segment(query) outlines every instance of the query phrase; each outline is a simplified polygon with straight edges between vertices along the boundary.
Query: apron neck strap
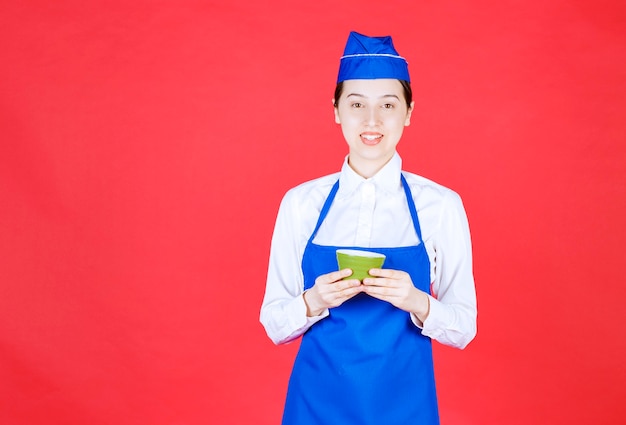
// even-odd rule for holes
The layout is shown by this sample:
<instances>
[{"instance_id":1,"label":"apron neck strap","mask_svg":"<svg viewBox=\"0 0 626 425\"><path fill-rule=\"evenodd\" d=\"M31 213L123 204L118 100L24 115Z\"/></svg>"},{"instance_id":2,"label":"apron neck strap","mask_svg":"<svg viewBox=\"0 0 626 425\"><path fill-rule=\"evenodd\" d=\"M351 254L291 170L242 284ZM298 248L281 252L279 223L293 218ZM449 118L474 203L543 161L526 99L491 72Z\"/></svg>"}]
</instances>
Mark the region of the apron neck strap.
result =
<instances>
[{"instance_id":1,"label":"apron neck strap","mask_svg":"<svg viewBox=\"0 0 626 425\"><path fill-rule=\"evenodd\" d=\"M311 243L315 237L330 208L337 192L339 188L339 180L337 180L333 186L329 194L326 199L321 211L315 228L312 234L309 239L309 243Z\"/></svg>"},{"instance_id":2,"label":"apron neck strap","mask_svg":"<svg viewBox=\"0 0 626 425\"><path fill-rule=\"evenodd\" d=\"M420 225L418 219L417 212L413 198L412 193L406 180L403 174L401 174L401 179L404 189L406 196L407 202L412 219L414 227L420 243L423 242Z\"/></svg>"}]
</instances>

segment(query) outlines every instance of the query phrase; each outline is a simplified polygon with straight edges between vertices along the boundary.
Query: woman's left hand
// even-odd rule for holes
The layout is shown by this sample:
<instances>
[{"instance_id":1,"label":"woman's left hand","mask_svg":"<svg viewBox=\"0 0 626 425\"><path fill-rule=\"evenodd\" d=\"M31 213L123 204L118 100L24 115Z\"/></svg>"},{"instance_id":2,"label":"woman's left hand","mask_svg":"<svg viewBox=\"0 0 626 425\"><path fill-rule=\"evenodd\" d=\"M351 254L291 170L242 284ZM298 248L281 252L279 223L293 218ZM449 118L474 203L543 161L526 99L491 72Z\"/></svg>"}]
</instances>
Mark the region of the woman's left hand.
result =
<instances>
[{"instance_id":1,"label":"woman's left hand","mask_svg":"<svg viewBox=\"0 0 626 425\"><path fill-rule=\"evenodd\" d=\"M398 308L416 315L419 320L423 323L429 314L430 302L427 294L414 286L409 274L403 271L388 269L370 269L369 274L375 278L367 278L363 280L363 292L375 298L386 301Z\"/></svg>"}]
</instances>

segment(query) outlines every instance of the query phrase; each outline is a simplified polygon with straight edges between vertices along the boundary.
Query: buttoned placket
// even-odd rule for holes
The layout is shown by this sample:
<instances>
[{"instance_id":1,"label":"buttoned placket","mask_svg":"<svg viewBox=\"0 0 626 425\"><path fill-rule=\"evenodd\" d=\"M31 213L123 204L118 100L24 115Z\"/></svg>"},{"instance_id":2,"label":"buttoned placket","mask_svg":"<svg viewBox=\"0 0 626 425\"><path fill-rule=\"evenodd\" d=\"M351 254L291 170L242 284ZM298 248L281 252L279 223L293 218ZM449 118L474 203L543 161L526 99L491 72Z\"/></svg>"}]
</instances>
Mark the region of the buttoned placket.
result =
<instances>
[{"instance_id":1,"label":"buttoned placket","mask_svg":"<svg viewBox=\"0 0 626 425\"><path fill-rule=\"evenodd\" d=\"M373 217L375 205L376 188L373 182L369 181L364 181L359 189L361 198L357 227L355 246L370 247L371 245L371 241L373 221Z\"/></svg>"}]
</instances>

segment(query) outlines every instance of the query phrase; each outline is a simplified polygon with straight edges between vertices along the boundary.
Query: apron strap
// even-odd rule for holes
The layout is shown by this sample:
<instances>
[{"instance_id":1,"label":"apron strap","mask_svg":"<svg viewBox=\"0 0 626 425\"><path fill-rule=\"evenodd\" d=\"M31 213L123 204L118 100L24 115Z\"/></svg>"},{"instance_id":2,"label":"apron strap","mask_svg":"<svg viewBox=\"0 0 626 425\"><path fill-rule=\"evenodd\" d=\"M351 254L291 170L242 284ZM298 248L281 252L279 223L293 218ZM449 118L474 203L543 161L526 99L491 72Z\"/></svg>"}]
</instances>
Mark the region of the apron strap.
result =
<instances>
[{"instance_id":1,"label":"apron strap","mask_svg":"<svg viewBox=\"0 0 626 425\"><path fill-rule=\"evenodd\" d=\"M422 237L421 230L418 218L417 212L410 188L403 174L401 174L401 179L404 189L406 196L407 201L411 216L413 221L414 227L420 243L422 243L423 239Z\"/></svg>"},{"instance_id":2,"label":"apron strap","mask_svg":"<svg viewBox=\"0 0 626 425\"><path fill-rule=\"evenodd\" d=\"M317 233L329 210L332 204L336 194L339 188L339 180L337 180L333 186L323 206L321 211L315 228L312 234L309 239L308 243L312 243L313 240Z\"/></svg>"}]
</instances>

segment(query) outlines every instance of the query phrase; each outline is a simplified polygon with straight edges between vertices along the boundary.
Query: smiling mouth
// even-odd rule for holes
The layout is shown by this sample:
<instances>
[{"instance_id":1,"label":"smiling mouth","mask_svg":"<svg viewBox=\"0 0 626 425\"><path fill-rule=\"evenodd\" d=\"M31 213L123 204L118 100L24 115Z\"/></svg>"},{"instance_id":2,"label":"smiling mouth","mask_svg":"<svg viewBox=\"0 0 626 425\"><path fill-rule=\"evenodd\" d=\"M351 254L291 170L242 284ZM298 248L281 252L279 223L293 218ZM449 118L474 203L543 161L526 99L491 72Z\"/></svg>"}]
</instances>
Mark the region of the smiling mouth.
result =
<instances>
[{"instance_id":1,"label":"smiling mouth","mask_svg":"<svg viewBox=\"0 0 626 425\"><path fill-rule=\"evenodd\" d=\"M383 135L379 133L362 133L360 136L363 143L367 145L375 145L379 143L382 139Z\"/></svg>"}]
</instances>

